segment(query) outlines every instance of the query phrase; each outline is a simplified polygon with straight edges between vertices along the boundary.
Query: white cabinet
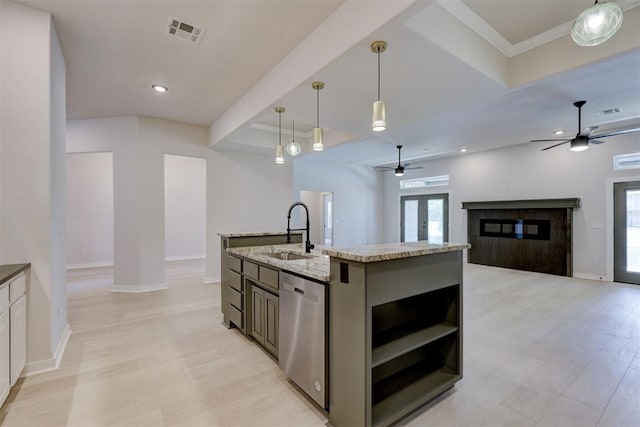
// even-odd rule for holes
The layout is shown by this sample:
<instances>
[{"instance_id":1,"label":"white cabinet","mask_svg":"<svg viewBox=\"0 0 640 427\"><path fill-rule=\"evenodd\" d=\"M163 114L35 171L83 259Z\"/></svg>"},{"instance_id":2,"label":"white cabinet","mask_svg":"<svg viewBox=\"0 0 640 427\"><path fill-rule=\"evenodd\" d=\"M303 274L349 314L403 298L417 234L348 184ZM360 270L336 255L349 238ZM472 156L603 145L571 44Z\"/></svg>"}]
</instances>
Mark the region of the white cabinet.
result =
<instances>
[{"instance_id":1,"label":"white cabinet","mask_svg":"<svg viewBox=\"0 0 640 427\"><path fill-rule=\"evenodd\" d=\"M3 283L0 287L0 406L8 396L11 387L15 384L23 370L26 363L27 337L27 320L26 311L27 307L26 284L26 275L22 273L7 283Z\"/></svg>"},{"instance_id":2,"label":"white cabinet","mask_svg":"<svg viewBox=\"0 0 640 427\"><path fill-rule=\"evenodd\" d=\"M27 347L26 324L27 320L26 313L26 295L23 293L10 307L10 365L11 387L15 384L23 370L26 363L26 351Z\"/></svg>"},{"instance_id":3,"label":"white cabinet","mask_svg":"<svg viewBox=\"0 0 640 427\"><path fill-rule=\"evenodd\" d=\"M9 285L0 286L0 406L8 396L10 389L10 331L9 298Z\"/></svg>"}]
</instances>

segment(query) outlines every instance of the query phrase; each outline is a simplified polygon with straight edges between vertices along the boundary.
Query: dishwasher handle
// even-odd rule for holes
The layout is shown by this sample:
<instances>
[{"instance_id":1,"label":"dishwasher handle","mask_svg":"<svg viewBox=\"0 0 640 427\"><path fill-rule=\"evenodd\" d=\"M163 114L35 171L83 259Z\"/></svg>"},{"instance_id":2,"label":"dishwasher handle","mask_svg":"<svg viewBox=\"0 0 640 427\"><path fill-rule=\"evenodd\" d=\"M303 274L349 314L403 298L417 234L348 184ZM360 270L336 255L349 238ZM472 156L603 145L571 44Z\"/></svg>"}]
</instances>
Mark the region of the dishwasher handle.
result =
<instances>
[{"instance_id":1,"label":"dishwasher handle","mask_svg":"<svg viewBox=\"0 0 640 427\"><path fill-rule=\"evenodd\" d=\"M312 302L317 304L319 301L319 297L315 293L310 290L306 291L284 281L281 285L281 290L306 299Z\"/></svg>"}]
</instances>

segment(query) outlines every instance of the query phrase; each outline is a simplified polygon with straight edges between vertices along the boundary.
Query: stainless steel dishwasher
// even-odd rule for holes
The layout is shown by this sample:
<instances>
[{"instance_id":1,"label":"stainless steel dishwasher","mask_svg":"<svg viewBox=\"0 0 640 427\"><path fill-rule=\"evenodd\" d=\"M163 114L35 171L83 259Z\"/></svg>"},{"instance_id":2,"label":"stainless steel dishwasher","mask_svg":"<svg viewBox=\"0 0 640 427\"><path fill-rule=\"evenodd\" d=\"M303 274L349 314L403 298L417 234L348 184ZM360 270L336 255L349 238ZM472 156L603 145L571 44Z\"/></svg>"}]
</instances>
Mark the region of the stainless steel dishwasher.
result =
<instances>
[{"instance_id":1,"label":"stainless steel dishwasher","mask_svg":"<svg viewBox=\"0 0 640 427\"><path fill-rule=\"evenodd\" d=\"M323 408L327 408L327 318L326 313L327 285L299 277L285 272L280 272L279 302L279 367L288 375L290 379Z\"/></svg>"}]
</instances>

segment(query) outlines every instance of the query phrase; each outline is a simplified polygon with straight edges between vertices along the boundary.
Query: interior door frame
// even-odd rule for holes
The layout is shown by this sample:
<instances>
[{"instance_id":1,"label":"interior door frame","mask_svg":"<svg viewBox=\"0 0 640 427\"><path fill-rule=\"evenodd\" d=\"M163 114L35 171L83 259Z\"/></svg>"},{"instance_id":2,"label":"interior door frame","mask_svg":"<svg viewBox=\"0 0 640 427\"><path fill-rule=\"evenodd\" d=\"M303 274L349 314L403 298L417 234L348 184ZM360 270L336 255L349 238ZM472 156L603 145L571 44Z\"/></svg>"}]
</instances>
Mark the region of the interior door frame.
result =
<instances>
[{"instance_id":1,"label":"interior door frame","mask_svg":"<svg viewBox=\"0 0 640 427\"><path fill-rule=\"evenodd\" d=\"M628 181L615 183L613 191L614 196L613 201L613 208L614 212L613 221L613 251L614 255L613 270L613 278L619 282L640 285L640 273L626 271L626 260L621 257L627 254L626 247L626 232L627 228L625 223L626 215L626 200L620 197L626 193L627 187L640 190L640 180L635 181ZM615 257L619 251L619 256Z\"/></svg>"},{"instance_id":2,"label":"interior door frame","mask_svg":"<svg viewBox=\"0 0 640 427\"><path fill-rule=\"evenodd\" d=\"M628 176L612 178L607 179L606 190L606 258L606 274L604 280L611 282L614 281L614 203L614 184L619 183L636 181L640 181L640 175L635 175L631 176ZM599 279L603 281L603 277L589 277L581 275L579 276L582 277L598 280Z\"/></svg>"},{"instance_id":3,"label":"interior door frame","mask_svg":"<svg viewBox=\"0 0 640 427\"><path fill-rule=\"evenodd\" d=\"M426 200L433 199L440 199L436 196L444 196L445 201L445 205L443 209L443 216L446 221L446 226L443 232L443 241L445 242L449 241L450 231L450 211L449 207L450 193L449 191L433 191L429 192L425 192L404 194L400 194L398 204L400 224L399 235L399 241L404 242L404 218L402 214L403 212L403 198L411 199L412 198L426 198ZM428 211L421 209L419 204L419 210L418 215L420 218L421 214L426 214ZM420 235L420 231L419 229L418 240L421 240ZM427 239L428 237L428 225L427 227Z\"/></svg>"}]
</instances>

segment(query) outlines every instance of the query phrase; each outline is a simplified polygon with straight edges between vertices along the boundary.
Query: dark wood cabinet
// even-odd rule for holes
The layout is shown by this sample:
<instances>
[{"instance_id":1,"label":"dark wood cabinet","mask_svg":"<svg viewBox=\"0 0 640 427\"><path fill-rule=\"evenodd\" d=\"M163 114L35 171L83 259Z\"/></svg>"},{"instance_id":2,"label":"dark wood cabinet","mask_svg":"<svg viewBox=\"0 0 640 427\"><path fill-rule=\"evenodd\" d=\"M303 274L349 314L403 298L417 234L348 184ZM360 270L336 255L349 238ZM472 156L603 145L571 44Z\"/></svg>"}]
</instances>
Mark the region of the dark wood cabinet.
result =
<instances>
[{"instance_id":1,"label":"dark wood cabinet","mask_svg":"<svg viewBox=\"0 0 640 427\"><path fill-rule=\"evenodd\" d=\"M276 358L278 357L278 333L279 311L279 297L264 289L256 282L247 279L248 286L251 288L250 295L250 315L251 321L249 335L257 342Z\"/></svg>"}]
</instances>

